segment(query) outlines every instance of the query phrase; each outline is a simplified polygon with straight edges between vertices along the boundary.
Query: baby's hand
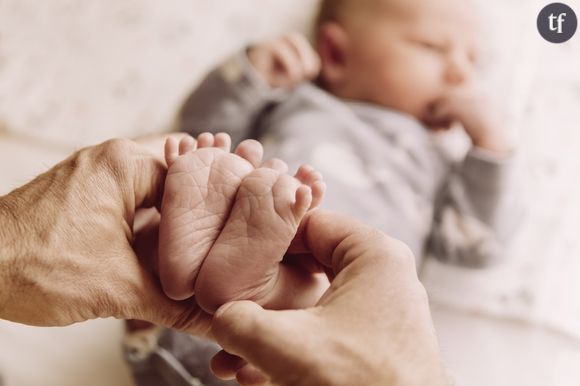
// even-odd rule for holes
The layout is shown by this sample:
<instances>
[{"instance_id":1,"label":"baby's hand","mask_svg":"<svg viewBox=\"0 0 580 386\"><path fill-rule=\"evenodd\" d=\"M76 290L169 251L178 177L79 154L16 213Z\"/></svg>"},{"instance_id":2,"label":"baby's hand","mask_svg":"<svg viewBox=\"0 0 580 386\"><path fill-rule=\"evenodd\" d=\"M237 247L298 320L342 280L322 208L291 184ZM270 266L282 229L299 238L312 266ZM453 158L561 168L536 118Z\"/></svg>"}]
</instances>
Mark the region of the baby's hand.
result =
<instances>
[{"instance_id":1,"label":"baby's hand","mask_svg":"<svg viewBox=\"0 0 580 386\"><path fill-rule=\"evenodd\" d=\"M459 122L472 140L474 146L501 154L510 154L514 149L514 145L507 132L498 109L494 105L491 100L481 88L473 84L468 84L453 89L433 106L432 116L428 119L428 125L437 128L449 128L453 122Z\"/></svg>"},{"instance_id":2,"label":"baby's hand","mask_svg":"<svg viewBox=\"0 0 580 386\"><path fill-rule=\"evenodd\" d=\"M314 79L320 73L320 60L317 54L304 36L298 33L294 33L269 42L255 46L249 49L248 53L248 57L251 63L254 67L264 78L271 87L293 87L305 81Z\"/></svg>"}]
</instances>

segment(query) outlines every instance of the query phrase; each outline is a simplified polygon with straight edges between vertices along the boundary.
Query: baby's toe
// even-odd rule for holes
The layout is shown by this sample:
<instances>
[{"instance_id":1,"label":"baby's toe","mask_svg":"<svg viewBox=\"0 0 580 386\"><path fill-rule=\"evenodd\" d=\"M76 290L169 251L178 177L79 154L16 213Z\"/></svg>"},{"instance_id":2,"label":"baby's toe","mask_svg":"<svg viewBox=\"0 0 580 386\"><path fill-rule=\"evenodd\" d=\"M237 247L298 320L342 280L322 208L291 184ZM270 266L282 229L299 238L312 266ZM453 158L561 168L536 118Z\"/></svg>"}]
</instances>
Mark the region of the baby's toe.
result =
<instances>
[{"instance_id":1,"label":"baby's toe","mask_svg":"<svg viewBox=\"0 0 580 386\"><path fill-rule=\"evenodd\" d=\"M179 143L176 139L172 137L169 137L166 139L164 151L165 155L165 159L168 167L169 167L176 161L179 156L179 152L178 151L179 147Z\"/></svg>"},{"instance_id":2,"label":"baby's toe","mask_svg":"<svg viewBox=\"0 0 580 386\"><path fill-rule=\"evenodd\" d=\"M196 150L197 144L196 140L193 137L189 136L185 136L180 140L179 145L179 155L183 155L185 154Z\"/></svg>"},{"instance_id":3,"label":"baby's toe","mask_svg":"<svg viewBox=\"0 0 580 386\"><path fill-rule=\"evenodd\" d=\"M313 200L313 193L310 187L306 185L301 185L296 191L295 198L295 202L292 208L293 213L295 218L300 222L302 218L310 208L312 204Z\"/></svg>"},{"instance_id":4,"label":"baby's toe","mask_svg":"<svg viewBox=\"0 0 580 386\"><path fill-rule=\"evenodd\" d=\"M306 200L308 199L307 206L310 207L311 195L309 187L300 183L297 179L285 174L281 174L275 183L272 188L272 196L275 210L279 216L285 219L290 219L300 221L301 216L305 213L301 213ZM300 198L300 202L296 201L299 196Z\"/></svg>"},{"instance_id":5,"label":"baby's toe","mask_svg":"<svg viewBox=\"0 0 580 386\"><path fill-rule=\"evenodd\" d=\"M272 158L262 164L262 167L269 168L277 171L282 174L286 174L288 171L288 166L285 162L281 160L276 158Z\"/></svg>"},{"instance_id":6,"label":"baby's toe","mask_svg":"<svg viewBox=\"0 0 580 386\"><path fill-rule=\"evenodd\" d=\"M215 139L213 134L206 132L206 133L199 134L197 138L198 148L202 148L213 147L214 145Z\"/></svg>"},{"instance_id":7,"label":"baby's toe","mask_svg":"<svg viewBox=\"0 0 580 386\"><path fill-rule=\"evenodd\" d=\"M228 153L230 152L231 148L231 137L226 133L219 133L215 135L214 140L214 146L223 150Z\"/></svg>"},{"instance_id":8,"label":"baby's toe","mask_svg":"<svg viewBox=\"0 0 580 386\"><path fill-rule=\"evenodd\" d=\"M302 165L298 170L295 176L299 181L306 185L311 186L315 183L323 179L321 174L312 167L308 165Z\"/></svg>"},{"instance_id":9,"label":"baby's toe","mask_svg":"<svg viewBox=\"0 0 580 386\"><path fill-rule=\"evenodd\" d=\"M310 186L312 191L312 200L311 204L310 209L318 207L322 201L326 190L326 184L322 181L316 181L315 183Z\"/></svg>"},{"instance_id":10,"label":"baby's toe","mask_svg":"<svg viewBox=\"0 0 580 386\"><path fill-rule=\"evenodd\" d=\"M245 159L252 164L255 169L260 165L263 157L263 148L261 144L257 141L253 140L245 140L239 144L235 150L235 154Z\"/></svg>"},{"instance_id":11,"label":"baby's toe","mask_svg":"<svg viewBox=\"0 0 580 386\"><path fill-rule=\"evenodd\" d=\"M311 208L317 207L320 203L324 195L326 189L326 185L324 184L322 175L312 167L308 165L302 165L298 170L295 176L300 182L310 187L312 193L312 197Z\"/></svg>"}]
</instances>

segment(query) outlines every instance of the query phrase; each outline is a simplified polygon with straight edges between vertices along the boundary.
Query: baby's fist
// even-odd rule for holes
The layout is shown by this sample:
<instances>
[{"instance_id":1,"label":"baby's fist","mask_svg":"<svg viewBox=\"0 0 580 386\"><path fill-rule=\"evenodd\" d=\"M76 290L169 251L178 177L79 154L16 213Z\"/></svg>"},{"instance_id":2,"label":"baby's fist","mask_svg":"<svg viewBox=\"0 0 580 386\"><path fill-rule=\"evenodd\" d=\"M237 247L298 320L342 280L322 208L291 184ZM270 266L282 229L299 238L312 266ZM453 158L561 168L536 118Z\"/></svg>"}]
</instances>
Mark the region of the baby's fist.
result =
<instances>
[{"instance_id":1,"label":"baby's fist","mask_svg":"<svg viewBox=\"0 0 580 386\"><path fill-rule=\"evenodd\" d=\"M506 154L513 152L514 144L506 130L500 110L493 102L491 97L484 91L481 85L467 84L452 89L432 106L431 115L428 120L428 125L432 127L447 128L455 121L461 124L475 146L497 153Z\"/></svg>"},{"instance_id":2,"label":"baby's fist","mask_svg":"<svg viewBox=\"0 0 580 386\"><path fill-rule=\"evenodd\" d=\"M253 66L263 77L271 87L283 87L288 88L293 87L305 81L314 79L320 73L320 60L318 55L304 36L298 33L293 33L288 35L260 45L255 46L249 49L248 54L248 58Z\"/></svg>"}]
</instances>

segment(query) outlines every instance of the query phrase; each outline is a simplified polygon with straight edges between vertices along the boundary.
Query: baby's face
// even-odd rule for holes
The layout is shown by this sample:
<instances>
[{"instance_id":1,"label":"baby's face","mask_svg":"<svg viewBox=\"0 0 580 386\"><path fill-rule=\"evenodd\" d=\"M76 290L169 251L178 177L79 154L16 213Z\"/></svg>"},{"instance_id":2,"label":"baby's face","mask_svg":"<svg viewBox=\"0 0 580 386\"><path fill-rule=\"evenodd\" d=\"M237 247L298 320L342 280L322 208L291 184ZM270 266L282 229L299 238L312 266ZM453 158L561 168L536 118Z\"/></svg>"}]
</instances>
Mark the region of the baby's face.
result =
<instances>
[{"instance_id":1,"label":"baby's face","mask_svg":"<svg viewBox=\"0 0 580 386\"><path fill-rule=\"evenodd\" d=\"M344 24L345 33L348 37L347 54L348 58L344 70L343 97L366 101L405 112L427 122L434 107L453 88L468 84L473 78L478 59L477 23L473 15L475 11L462 0L383 0L386 4L364 15L353 12L350 19L347 15Z\"/></svg>"}]
</instances>

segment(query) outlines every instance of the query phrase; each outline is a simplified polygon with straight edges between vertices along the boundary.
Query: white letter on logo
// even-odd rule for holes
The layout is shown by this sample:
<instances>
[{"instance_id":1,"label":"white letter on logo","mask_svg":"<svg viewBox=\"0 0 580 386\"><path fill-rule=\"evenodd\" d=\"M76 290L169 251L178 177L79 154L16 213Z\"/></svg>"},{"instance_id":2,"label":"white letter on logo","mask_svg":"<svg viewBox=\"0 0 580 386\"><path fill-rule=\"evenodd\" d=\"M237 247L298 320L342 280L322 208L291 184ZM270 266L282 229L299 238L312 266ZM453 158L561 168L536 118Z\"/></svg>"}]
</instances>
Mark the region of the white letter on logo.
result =
<instances>
[{"instance_id":1,"label":"white letter on logo","mask_svg":"<svg viewBox=\"0 0 580 386\"><path fill-rule=\"evenodd\" d=\"M562 27L564 20L565 15L566 17L566 13L561 13L558 17L558 29L557 33L560 34L562 33Z\"/></svg>"},{"instance_id":2,"label":"white letter on logo","mask_svg":"<svg viewBox=\"0 0 580 386\"><path fill-rule=\"evenodd\" d=\"M556 16L554 14L550 14L549 19L549 27L551 31L555 31L556 29L556 27L554 25L554 21L556 20Z\"/></svg>"}]
</instances>

